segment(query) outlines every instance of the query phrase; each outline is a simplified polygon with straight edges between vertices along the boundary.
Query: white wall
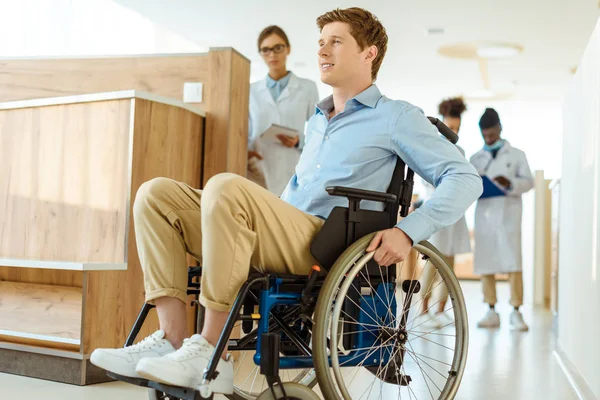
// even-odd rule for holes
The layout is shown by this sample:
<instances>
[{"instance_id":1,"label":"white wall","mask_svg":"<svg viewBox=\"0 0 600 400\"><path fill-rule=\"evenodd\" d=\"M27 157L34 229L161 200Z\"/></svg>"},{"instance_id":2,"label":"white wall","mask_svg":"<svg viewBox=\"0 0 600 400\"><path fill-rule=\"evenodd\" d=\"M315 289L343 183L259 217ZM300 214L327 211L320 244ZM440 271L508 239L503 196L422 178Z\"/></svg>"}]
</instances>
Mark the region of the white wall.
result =
<instances>
[{"instance_id":1,"label":"white wall","mask_svg":"<svg viewBox=\"0 0 600 400\"><path fill-rule=\"evenodd\" d=\"M108 55L204 52L205 49L161 28L132 11L108 0L0 0L0 57L32 57Z\"/></svg>"},{"instance_id":2,"label":"white wall","mask_svg":"<svg viewBox=\"0 0 600 400\"><path fill-rule=\"evenodd\" d=\"M572 369L571 373L593 393L592 398L600 398L600 274L599 243L600 218L598 210L600 206L600 20L591 39L566 99L564 109L563 165L561 185L559 245L559 284L558 333L558 345Z\"/></svg>"}]
</instances>

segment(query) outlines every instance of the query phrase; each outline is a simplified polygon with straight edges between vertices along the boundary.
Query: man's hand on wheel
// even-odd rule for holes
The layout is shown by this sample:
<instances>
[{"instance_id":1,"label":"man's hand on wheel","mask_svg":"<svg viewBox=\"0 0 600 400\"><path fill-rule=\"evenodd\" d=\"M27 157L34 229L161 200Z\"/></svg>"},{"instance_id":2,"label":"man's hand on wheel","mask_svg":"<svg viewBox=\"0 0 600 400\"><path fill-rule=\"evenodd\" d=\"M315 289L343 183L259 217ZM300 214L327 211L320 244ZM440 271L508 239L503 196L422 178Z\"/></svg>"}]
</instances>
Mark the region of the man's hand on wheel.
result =
<instances>
[{"instance_id":1,"label":"man's hand on wheel","mask_svg":"<svg viewBox=\"0 0 600 400\"><path fill-rule=\"evenodd\" d=\"M396 227L393 228L377 232L368 247L367 252L375 251L374 260L381 266L387 266L404 261L404 259L408 256L413 244L411 239L403 231Z\"/></svg>"}]
</instances>

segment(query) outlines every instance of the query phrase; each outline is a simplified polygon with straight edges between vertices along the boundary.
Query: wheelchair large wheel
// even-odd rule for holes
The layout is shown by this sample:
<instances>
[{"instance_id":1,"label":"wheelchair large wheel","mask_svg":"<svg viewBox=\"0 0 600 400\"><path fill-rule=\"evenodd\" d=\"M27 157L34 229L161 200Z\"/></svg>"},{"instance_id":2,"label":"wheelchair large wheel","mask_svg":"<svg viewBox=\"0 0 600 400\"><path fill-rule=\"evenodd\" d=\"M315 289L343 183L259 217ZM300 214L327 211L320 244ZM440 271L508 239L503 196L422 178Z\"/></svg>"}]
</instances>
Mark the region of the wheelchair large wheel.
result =
<instances>
[{"instance_id":1,"label":"wheelchair large wheel","mask_svg":"<svg viewBox=\"0 0 600 400\"><path fill-rule=\"evenodd\" d=\"M320 388L326 400L377 399L399 398L448 400L455 397L466 365L468 342L468 321L463 295L456 277L435 248L427 242L418 243L413 249L419 254L420 264L412 268L404 262L392 268L380 267L372 261L373 253L367 253L366 249L374 235L371 234L357 241L342 254L330 271L320 292L315 315L314 346L314 361ZM443 316L431 317L432 313L421 314L423 298L445 285L450 298ZM430 299L430 313L438 309L439 299ZM431 284L434 279L420 279L422 275L431 277L432 270L438 283ZM447 318L446 323L440 324L441 317Z\"/></svg>"}]
</instances>

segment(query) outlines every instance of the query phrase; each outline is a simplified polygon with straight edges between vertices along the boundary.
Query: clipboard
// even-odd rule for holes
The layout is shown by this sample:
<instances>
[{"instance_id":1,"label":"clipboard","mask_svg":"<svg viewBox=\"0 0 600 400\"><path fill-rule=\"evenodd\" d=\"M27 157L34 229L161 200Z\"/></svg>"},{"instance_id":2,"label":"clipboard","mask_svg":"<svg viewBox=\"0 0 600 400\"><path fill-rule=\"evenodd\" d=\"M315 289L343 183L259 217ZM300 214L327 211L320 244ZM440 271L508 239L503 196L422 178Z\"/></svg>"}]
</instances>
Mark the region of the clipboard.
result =
<instances>
[{"instance_id":1,"label":"clipboard","mask_svg":"<svg viewBox=\"0 0 600 400\"><path fill-rule=\"evenodd\" d=\"M502 189L485 175L482 176L483 186L483 192L479 199L489 198L494 197L505 196L506 194Z\"/></svg>"},{"instance_id":2,"label":"clipboard","mask_svg":"<svg viewBox=\"0 0 600 400\"><path fill-rule=\"evenodd\" d=\"M280 143L280 141L277 137L278 134L283 134L291 138L294 138L299 135L299 132L291 128L276 124L272 124L269 128L261 134L260 138L263 140L275 142Z\"/></svg>"}]
</instances>

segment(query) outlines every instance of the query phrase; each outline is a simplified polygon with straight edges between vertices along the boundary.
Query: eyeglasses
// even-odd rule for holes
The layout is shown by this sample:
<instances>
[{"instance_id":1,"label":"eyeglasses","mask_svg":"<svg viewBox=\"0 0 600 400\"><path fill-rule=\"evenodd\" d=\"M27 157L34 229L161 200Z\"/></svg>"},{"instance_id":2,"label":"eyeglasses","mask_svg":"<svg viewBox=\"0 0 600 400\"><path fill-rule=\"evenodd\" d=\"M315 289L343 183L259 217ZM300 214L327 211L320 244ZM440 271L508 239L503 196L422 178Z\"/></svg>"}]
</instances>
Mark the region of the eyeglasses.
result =
<instances>
[{"instance_id":1,"label":"eyeglasses","mask_svg":"<svg viewBox=\"0 0 600 400\"><path fill-rule=\"evenodd\" d=\"M259 49L259 53L264 56L270 55L272 51L273 53L278 54L282 53L287 46L283 44L278 44L271 48L267 47L263 47Z\"/></svg>"}]
</instances>

